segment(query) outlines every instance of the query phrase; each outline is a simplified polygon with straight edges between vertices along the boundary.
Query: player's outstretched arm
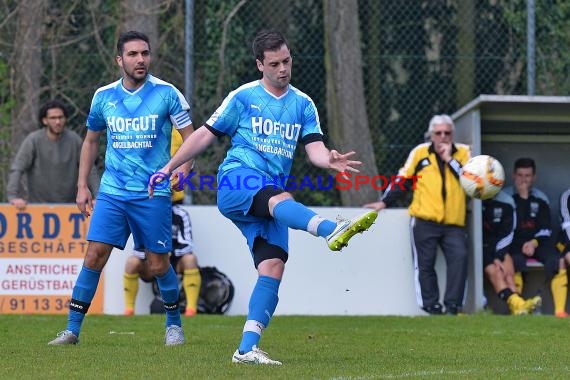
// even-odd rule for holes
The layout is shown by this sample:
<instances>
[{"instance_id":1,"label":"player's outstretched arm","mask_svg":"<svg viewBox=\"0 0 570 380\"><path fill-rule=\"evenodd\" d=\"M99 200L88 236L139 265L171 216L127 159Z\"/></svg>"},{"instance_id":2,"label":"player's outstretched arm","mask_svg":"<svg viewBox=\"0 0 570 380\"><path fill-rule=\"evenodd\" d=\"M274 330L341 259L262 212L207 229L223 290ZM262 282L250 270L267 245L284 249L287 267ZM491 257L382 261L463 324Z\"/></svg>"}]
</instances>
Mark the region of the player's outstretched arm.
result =
<instances>
[{"instance_id":1,"label":"player's outstretched arm","mask_svg":"<svg viewBox=\"0 0 570 380\"><path fill-rule=\"evenodd\" d=\"M203 126L193 132L184 142L176 153L166 165L150 178L148 191L149 197L152 197L154 193L154 186L162 181L165 177L169 177L179 166L188 161L193 159L203 151L216 140L216 136L205 127Z\"/></svg>"},{"instance_id":2,"label":"player's outstretched arm","mask_svg":"<svg viewBox=\"0 0 570 380\"><path fill-rule=\"evenodd\" d=\"M309 158L312 164L318 167L326 169L332 169L338 172L353 172L357 173L360 171L355 167L362 165L361 161L352 160L349 158L357 154L353 151L343 154L335 150L329 150L322 141L316 141L306 145L305 148Z\"/></svg>"},{"instance_id":3,"label":"player's outstretched arm","mask_svg":"<svg viewBox=\"0 0 570 380\"><path fill-rule=\"evenodd\" d=\"M93 203L91 191L89 189L89 176L98 154L101 131L96 131L88 130L82 145L79 167L76 202L78 208L84 216L89 217L92 209L93 209Z\"/></svg>"}]
</instances>

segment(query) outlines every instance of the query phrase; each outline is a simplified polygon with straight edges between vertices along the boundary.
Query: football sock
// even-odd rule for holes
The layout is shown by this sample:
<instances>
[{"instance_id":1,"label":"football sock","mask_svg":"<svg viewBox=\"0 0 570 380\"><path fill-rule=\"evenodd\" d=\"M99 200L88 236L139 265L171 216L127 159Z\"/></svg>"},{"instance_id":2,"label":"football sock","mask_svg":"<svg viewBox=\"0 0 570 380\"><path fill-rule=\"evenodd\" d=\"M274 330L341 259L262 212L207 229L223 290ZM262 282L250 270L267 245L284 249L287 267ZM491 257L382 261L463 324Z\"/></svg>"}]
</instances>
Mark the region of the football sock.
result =
<instances>
[{"instance_id":1,"label":"football sock","mask_svg":"<svg viewBox=\"0 0 570 380\"><path fill-rule=\"evenodd\" d=\"M74 335L79 336L81 325L92 301L97 288L101 273L100 271L93 270L83 266L80 272L75 285L73 289L70 304L70 308L68 318L67 330L71 331Z\"/></svg>"},{"instance_id":2,"label":"football sock","mask_svg":"<svg viewBox=\"0 0 570 380\"><path fill-rule=\"evenodd\" d=\"M321 217L304 205L292 199L288 199L278 203L273 210L273 215L275 219L285 224L292 229L304 230L316 236L326 237L336 229L336 223Z\"/></svg>"},{"instance_id":3,"label":"football sock","mask_svg":"<svg viewBox=\"0 0 570 380\"><path fill-rule=\"evenodd\" d=\"M497 294L501 300L506 301L507 301L509 297L513 294L514 294L511 289L507 288L505 288L497 293Z\"/></svg>"},{"instance_id":4,"label":"football sock","mask_svg":"<svg viewBox=\"0 0 570 380\"><path fill-rule=\"evenodd\" d=\"M241 354L251 351L254 345L258 345L262 332L268 325L278 303L278 292L280 280L266 276L259 276L250 298L248 315L244 328L241 342L239 348Z\"/></svg>"},{"instance_id":5,"label":"football sock","mask_svg":"<svg viewBox=\"0 0 570 380\"><path fill-rule=\"evenodd\" d=\"M193 309L195 312L197 309L198 300L201 286L201 277L200 272L198 268L184 270L183 277L183 286L186 296L187 305L186 308Z\"/></svg>"},{"instance_id":6,"label":"football sock","mask_svg":"<svg viewBox=\"0 0 570 380\"><path fill-rule=\"evenodd\" d=\"M554 308L555 313L560 313L564 312L566 308L567 288L568 282L567 273L567 269L560 269L558 273L552 278L551 283L551 291L553 296Z\"/></svg>"},{"instance_id":7,"label":"football sock","mask_svg":"<svg viewBox=\"0 0 570 380\"><path fill-rule=\"evenodd\" d=\"M514 275L514 280L516 293L521 294L521 296L523 291L523 287L524 281L523 276L521 272L516 272Z\"/></svg>"},{"instance_id":8,"label":"football sock","mask_svg":"<svg viewBox=\"0 0 570 380\"><path fill-rule=\"evenodd\" d=\"M134 310L136 297L138 292L139 282L138 283L139 275L136 273L132 274L124 273L123 277L124 293L125 310Z\"/></svg>"},{"instance_id":9,"label":"football sock","mask_svg":"<svg viewBox=\"0 0 570 380\"><path fill-rule=\"evenodd\" d=\"M178 279L171 264L168 270L163 276L155 276L164 303L164 307L166 311L166 327L173 325L181 326L181 322L179 306L178 302L179 298L179 294Z\"/></svg>"}]
</instances>

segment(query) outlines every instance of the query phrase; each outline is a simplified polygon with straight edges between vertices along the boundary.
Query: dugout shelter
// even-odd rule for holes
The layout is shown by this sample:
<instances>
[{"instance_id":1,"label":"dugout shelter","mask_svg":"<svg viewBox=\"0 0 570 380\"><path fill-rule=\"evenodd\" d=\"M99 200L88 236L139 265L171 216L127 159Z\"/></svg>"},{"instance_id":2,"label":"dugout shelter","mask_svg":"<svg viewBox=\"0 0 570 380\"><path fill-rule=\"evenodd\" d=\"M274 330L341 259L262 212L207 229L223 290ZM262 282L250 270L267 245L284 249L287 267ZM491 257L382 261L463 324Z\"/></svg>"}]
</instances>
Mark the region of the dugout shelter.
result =
<instances>
[{"instance_id":1,"label":"dugout shelter","mask_svg":"<svg viewBox=\"0 0 570 380\"><path fill-rule=\"evenodd\" d=\"M550 200L554 237L559 232L559 195L570 186L570 166L567 159L570 155L570 97L546 96L520 96L480 95L452 115L456 125L456 141L469 144L472 150L472 155L487 154L496 157L502 164L505 170L506 186L512 185L512 174L514 162L518 157L531 157L536 161L537 169L536 187L546 193ZM471 251L466 309L472 311L482 310L487 300L484 293L484 275L482 265L482 230L481 201L471 201L468 216L469 247ZM541 291L543 298L543 313L552 313L552 302L549 285L545 285L542 271L536 271L540 273L531 273L525 286L525 296L529 292ZM490 306L496 311L500 308L492 290L486 292Z\"/></svg>"}]
</instances>

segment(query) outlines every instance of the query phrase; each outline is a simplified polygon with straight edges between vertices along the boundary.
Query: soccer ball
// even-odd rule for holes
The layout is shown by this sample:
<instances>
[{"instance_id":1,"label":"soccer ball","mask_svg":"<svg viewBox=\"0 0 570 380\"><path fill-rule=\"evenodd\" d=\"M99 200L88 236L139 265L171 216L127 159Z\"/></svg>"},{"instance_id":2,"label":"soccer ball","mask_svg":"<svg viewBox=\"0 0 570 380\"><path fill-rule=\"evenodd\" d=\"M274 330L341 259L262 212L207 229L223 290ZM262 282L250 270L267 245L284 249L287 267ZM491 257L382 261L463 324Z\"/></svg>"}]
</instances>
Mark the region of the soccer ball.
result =
<instances>
[{"instance_id":1,"label":"soccer ball","mask_svg":"<svg viewBox=\"0 0 570 380\"><path fill-rule=\"evenodd\" d=\"M468 196L479 199L484 200L492 198L500 191L504 184L505 176L503 167L499 161L492 156L484 155L479 155L472 158L462 167L460 175L460 183Z\"/></svg>"}]
</instances>

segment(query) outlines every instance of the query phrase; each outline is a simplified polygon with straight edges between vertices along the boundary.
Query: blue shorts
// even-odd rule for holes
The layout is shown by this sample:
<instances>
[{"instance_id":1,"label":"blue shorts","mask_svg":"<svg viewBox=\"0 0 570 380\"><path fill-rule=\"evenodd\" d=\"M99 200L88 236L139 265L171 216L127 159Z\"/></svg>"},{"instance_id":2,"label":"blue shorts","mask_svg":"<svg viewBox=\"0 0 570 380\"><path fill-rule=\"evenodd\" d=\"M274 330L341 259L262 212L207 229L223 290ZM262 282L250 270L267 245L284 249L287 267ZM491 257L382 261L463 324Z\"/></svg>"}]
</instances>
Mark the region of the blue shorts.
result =
<instances>
[{"instance_id":1,"label":"blue shorts","mask_svg":"<svg viewBox=\"0 0 570 380\"><path fill-rule=\"evenodd\" d=\"M233 222L240 230L246 239L251 253L256 236L257 237L262 237L269 243L280 247L286 252L288 252L288 226L272 218L265 218L253 216L248 214L252 204L254 196L270 181L264 180L262 175L258 172L249 168L238 167L219 175L218 179L217 202L218 208L222 214Z\"/></svg>"},{"instance_id":2,"label":"blue shorts","mask_svg":"<svg viewBox=\"0 0 570 380\"><path fill-rule=\"evenodd\" d=\"M133 234L134 249L142 251L146 250L155 253L169 253L172 247L171 238L172 203L170 197L156 196L151 199L147 197L141 198L128 198L103 193L98 193L86 240L106 243L123 250L131 233Z\"/></svg>"}]
</instances>

